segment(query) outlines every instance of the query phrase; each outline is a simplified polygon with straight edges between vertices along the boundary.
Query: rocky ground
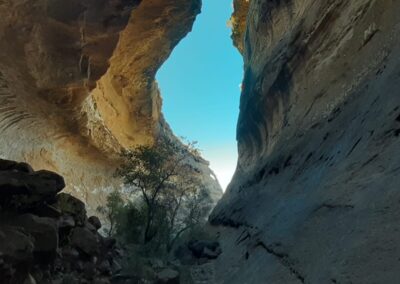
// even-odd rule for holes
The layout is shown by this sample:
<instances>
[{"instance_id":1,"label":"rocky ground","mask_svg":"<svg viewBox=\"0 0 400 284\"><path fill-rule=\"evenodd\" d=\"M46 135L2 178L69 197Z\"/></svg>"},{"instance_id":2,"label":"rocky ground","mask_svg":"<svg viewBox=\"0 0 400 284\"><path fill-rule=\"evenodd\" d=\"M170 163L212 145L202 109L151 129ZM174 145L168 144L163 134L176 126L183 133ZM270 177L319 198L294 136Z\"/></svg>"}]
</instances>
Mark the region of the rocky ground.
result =
<instances>
[{"instance_id":1,"label":"rocky ground","mask_svg":"<svg viewBox=\"0 0 400 284\"><path fill-rule=\"evenodd\" d=\"M121 257L121 251L117 249L115 239L102 237L97 231L101 228L101 221L95 216L87 218L85 204L71 195L61 192L65 185L62 177L52 172L46 171L35 171L27 164L4 160L0 160L0 275L1 283L7 284L62 283L90 283L103 284L110 283L111 276L122 269L118 261Z\"/></svg>"},{"instance_id":2,"label":"rocky ground","mask_svg":"<svg viewBox=\"0 0 400 284\"><path fill-rule=\"evenodd\" d=\"M64 178L55 173L43 170L34 171L29 164L0 159L0 284L84 284L88 283L99 284L113 283L117 284L142 283L212 283L212 269L210 270L209 260L217 258L221 252L218 242L208 241L192 241L182 246L174 261L167 261L155 258L142 258L133 253L129 253L127 248L118 245L115 239L102 236L98 231L102 226L101 221L95 216L88 217L84 203L70 194L61 192L65 188ZM143 262L140 267L133 266L132 258ZM147 271L145 276L138 269Z\"/></svg>"}]
</instances>

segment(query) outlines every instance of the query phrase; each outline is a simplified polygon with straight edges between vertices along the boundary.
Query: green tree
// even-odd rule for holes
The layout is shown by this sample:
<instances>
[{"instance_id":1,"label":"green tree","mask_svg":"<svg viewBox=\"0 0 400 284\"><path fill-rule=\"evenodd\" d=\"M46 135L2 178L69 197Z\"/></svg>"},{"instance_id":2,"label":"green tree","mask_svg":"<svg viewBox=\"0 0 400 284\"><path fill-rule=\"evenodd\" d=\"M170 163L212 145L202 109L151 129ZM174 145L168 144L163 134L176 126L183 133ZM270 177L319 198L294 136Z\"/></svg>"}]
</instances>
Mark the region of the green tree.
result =
<instances>
[{"instance_id":1,"label":"green tree","mask_svg":"<svg viewBox=\"0 0 400 284\"><path fill-rule=\"evenodd\" d=\"M124 202L120 192L116 191L110 193L107 197L106 204L105 206L98 206L97 208L97 212L98 212L104 216L109 226L108 229L105 229L105 232L109 237L115 234L116 229L120 216L122 208L123 210Z\"/></svg>"},{"instance_id":2,"label":"green tree","mask_svg":"<svg viewBox=\"0 0 400 284\"><path fill-rule=\"evenodd\" d=\"M211 199L206 189L202 184L201 181L193 168L188 165L182 168L182 171L172 184L173 188L169 190L167 195L163 197L161 205L164 207L165 214L166 230L165 239L166 247L168 252L172 249L175 243L181 236L185 232L192 229L199 224L205 222L205 219L210 210Z\"/></svg>"},{"instance_id":3,"label":"green tree","mask_svg":"<svg viewBox=\"0 0 400 284\"><path fill-rule=\"evenodd\" d=\"M122 152L123 162L116 174L121 177L126 185L135 193L139 192L143 199L145 210L145 220L143 242L146 244L156 238L158 243L164 243L168 250L172 247L175 241L182 233L190 228L195 219L199 221L201 218L193 218L199 214L193 213L202 205L193 201L200 198L200 192L206 192L201 187L198 170L197 170L189 164L193 157L197 157L199 153L195 147L195 143L188 143L183 147L177 142L164 138L159 140L153 145L141 145L129 151ZM182 218L183 214L191 217ZM202 218L205 219L205 213ZM192 207L195 205L196 209Z\"/></svg>"}]
</instances>

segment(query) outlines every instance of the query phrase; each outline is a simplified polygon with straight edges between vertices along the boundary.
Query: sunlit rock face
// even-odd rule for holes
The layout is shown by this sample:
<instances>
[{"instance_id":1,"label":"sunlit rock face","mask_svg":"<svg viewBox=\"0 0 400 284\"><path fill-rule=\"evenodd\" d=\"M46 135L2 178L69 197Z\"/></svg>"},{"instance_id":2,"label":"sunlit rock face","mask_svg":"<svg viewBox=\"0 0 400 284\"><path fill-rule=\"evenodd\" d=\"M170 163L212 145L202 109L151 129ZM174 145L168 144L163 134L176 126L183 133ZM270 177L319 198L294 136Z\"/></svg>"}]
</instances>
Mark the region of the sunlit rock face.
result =
<instances>
[{"instance_id":1,"label":"sunlit rock face","mask_svg":"<svg viewBox=\"0 0 400 284\"><path fill-rule=\"evenodd\" d=\"M237 133L240 157L237 172L228 190L214 211L210 220L221 232L223 253L215 264L218 283L396 283L400 276L399 252L400 226L398 220L400 216L400 93L400 2L383 0L325 1L299 0L274 1L270 0L250 0L242 38L235 43L239 48L243 46L245 73ZM237 0L235 6L239 7L246 0Z\"/></svg>"},{"instance_id":2,"label":"sunlit rock face","mask_svg":"<svg viewBox=\"0 0 400 284\"><path fill-rule=\"evenodd\" d=\"M92 210L105 194L95 194L110 189L119 183L112 177L118 162L118 154L121 149L153 142L158 135L173 135L161 114L161 98L154 78L157 70L168 57L175 46L190 30L201 5L199 0L68 0L38 0L34 1L6 0L0 2L0 124L0 155L5 158L27 161L35 167L56 171L66 178L67 190L85 199ZM205 161L198 159L197 165L204 174L204 179L215 197L222 194L218 182L211 177L212 173Z\"/></svg>"}]
</instances>

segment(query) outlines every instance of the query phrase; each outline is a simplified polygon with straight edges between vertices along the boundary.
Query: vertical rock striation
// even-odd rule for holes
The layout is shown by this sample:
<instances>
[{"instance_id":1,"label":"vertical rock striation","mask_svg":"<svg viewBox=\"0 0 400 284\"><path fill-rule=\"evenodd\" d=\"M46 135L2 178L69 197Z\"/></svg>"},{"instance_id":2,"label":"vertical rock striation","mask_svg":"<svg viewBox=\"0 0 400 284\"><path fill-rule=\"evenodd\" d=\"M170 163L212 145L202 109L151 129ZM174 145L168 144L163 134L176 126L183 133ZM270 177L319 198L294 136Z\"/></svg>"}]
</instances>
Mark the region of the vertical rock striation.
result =
<instances>
[{"instance_id":1,"label":"vertical rock striation","mask_svg":"<svg viewBox=\"0 0 400 284\"><path fill-rule=\"evenodd\" d=\"M68 191L72 192L85 200L91 209L95 208L101 197L101 192L115 186L118 182L111 177L118 162L118 154L121 149L152 142L160 135L174 136L161 114L161 100L155 79L155 73L181 39L190 31L196 16L200 11L201 4L200 0L103 0L99 1L89 0L39 0L35 1L5 0L0 2L0 132L2 138L0 142L0 156L11 159L28 161L36 168L44 168L58 172L65 177ZM212 173L207 162L198 157L194 157L195 163L204 176L204 180L215 198L221 196L221 190L217 181L211 178Z\"/></svg>"},{"instance_id":2,"label":"vertical rock striation","mask_svg":"<svg viewBox=\"0 0 400 284\"><path fill-rule=\"evenodd\" d=\"M263 0L235 0L236 13L237 25L234 35L235 43L244 55L245 73L237 133L239 160L237 171L228 190L213 212L210 221L221 230L221 239L224 252L216 262L218 283L395 283L400 276L400 264L398 260L400 233L399 217L400 143L400 50L400 1L357 0L353 1Z\"/></svg>"}]
</instances>

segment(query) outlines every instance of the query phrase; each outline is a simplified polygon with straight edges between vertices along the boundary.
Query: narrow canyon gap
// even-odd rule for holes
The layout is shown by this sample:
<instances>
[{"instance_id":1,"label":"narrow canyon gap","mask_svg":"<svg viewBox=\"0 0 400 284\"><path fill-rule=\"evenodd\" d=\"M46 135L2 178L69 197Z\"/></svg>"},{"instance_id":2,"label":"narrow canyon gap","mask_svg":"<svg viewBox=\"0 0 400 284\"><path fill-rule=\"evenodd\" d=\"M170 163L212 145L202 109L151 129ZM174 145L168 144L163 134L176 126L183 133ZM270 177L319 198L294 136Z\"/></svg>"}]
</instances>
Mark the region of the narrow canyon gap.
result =
<instances>
[{"instance_id":1,"label":"narrow canyon gap","mask_svg":"<svg viewBox=\"0 0 400 284\"><path fill-rule=\"evenodd\" d=\"M400 277L400 28L400 0L234 0L233 41L243 58L244 72L236 137L238 144L238 164L232 180L224 193L213 178L207 162L197 155L193 157L193 164L212 197L212 206L219 200L212 211L206 229L211 241L190 239L183 249L190 262L188 275L198 279L180 283L241 284L376 284L398 284ZM5 284L40 283L43 275L59 284L73 275L87 283L116 283L114 271L103 279L92 279L104 268L99 261L110 254L115 260L115 246L99 234L100 220L87 216L109 191L121 185L113 177L120 150L140 145L151 145L159 137L176 138L168 124L169 120L178 133L199 140L207 155L207 142L202 137L215 138L215 120L204 122L211 110L200 109L193 89L208 88L200 94L213 106L215 98L238 98L238 77L231 81L231 93L218 90L219 81L225 80L225 62L213 66L199 72L192 69L193 53L189 59L174 54L164 68L175 68L174 57L181 58L190 67L159 76L167 97L165 106L168 119L161 112L162 96L155 79L156 73L182 39L190 32L201 7L201 0L34 0L1 0L0 8L0 157L19 161L0 160L0 280L15 273L20 281L9 281ZM202 46L219 61L224 55L216 53L212 26L192 50ZM157 283L179 282L180 275L174 261ZM213 5L226 5L220 0L204 1L204 15L199 17L192 37ZM210 132L206 136L191 132L175 121L188 123L193 131L198 131L203 123ZM196 104L180 106L179 99L183 94L185 99L194 98ZM191 74L207 79L198 86L191 81ZM218 16L218 27L225 26L226 17ZM190 35L178 49L191 44ZM179 118L177 109L191 111ZM208 86L214 86L218 92L209 92ZM45 260L44 267L32 265ZM131 266L126 266L134 275L137 271ZM137 282L136 274L129 279ZM58 273L47 273L49 268Z\"/></svg>"},{"instance_id":2,"label":"narrow canyon gap","mask_svg":"<svg viewBox=\"0 0 400 284\"><path fill-rule=\"evenodd\" d=\"M230 27L228 21L232 13L232 0L204 0L202 8L202 12L196 19L192 32L187 35L174 50L170 57L158 72L157 77L163 100L163 112L168 123L176 134L198 142L204 158L210 161L210 167L215 173L223 189L227 187L235 170L237 161L236 126L239 108L240 85L243 74L243 61L241 55L232 44Z\"/></svg>"}]
</instances>

